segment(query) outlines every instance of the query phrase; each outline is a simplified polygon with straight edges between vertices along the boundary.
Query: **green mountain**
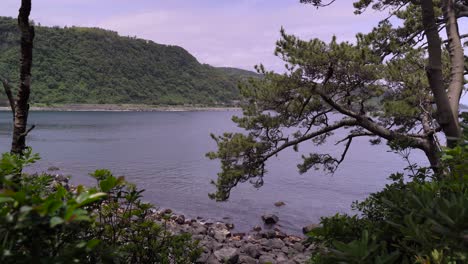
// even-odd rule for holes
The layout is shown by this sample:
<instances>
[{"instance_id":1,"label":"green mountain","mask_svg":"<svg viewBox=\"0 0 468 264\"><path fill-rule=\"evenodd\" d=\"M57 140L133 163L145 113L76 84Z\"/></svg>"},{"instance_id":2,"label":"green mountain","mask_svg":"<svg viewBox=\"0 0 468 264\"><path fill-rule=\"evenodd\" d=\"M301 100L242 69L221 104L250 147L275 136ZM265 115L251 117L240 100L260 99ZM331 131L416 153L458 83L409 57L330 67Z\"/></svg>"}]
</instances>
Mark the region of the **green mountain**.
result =
<instances>
[{"instance_id":1,"label":"green mountain","mask_svg":"<svg viewBox=\"0 0 468 264\"><path fill-rule=\"evenodd\" d=\"M199 63L196 58L181 47L158 44L148 40L119 36L116 32L95 28L71 27L60 28L36 26L36 34L34 46L33 76L31 102L49 104L96 103L167 104L228 104L238 98L237 84L240 80L250 76L256 76L254 72L231 68L218 68ZM15 19L0 16L0 76L8 79L12 83L18 83L19 35ZM2 101L6 97L0 92Z\"/></svg>"}]
</instances>

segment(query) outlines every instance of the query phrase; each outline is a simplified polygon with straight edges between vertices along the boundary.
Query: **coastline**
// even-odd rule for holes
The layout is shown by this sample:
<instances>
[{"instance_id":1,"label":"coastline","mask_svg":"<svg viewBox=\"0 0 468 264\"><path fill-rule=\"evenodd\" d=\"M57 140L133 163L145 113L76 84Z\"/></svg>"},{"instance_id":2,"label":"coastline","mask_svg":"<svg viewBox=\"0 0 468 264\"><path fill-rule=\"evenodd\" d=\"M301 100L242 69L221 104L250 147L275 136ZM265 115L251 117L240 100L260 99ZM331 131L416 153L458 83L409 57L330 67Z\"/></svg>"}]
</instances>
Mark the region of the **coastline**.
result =
<instances>
[{"instance_id":1,"label":"coastline","mask_svg":"<svg viewBox=\"0 0 468 264\"><path fill-rule=\"evenodd\" d=\"M196 240L202 251L200 257L195 263L220 264L224 263L257 264L303 264L308 263L312 254L318 250L317 245L308 241L307 237L288 234L282 232L277 224L279 217L272 215L268 215L264 220L264 226L254 226L250 231L244 232L235 231L235 224L231 222L217 221L213 221L199 216L195 218L188 218L181 214L174 213L171 209L152 208L146 218L158 224L171 234L190 234L194 242ZM50 174L53 178L50 187L60 185L73 192L77 187L69 183L69 177L58 174Z\"/></svg>"},{"instance_id":2,"label":"coastline","mask_svg":"<svg viewBox=\"0 0 468 264\"><path fill-rule=\"evenodd\" d=\"M29 111L47 111L70 112L182 112L205 111L237 111L242 108L236 107L229 107L209 106L187 105L176 105L172 106L160 105L127 104L64 104L62 105L52 105L48 106L38 105L32 105ZM10 107L6 106L0 107L0 111L10 111Z\"/></svg>"}]
</instances>

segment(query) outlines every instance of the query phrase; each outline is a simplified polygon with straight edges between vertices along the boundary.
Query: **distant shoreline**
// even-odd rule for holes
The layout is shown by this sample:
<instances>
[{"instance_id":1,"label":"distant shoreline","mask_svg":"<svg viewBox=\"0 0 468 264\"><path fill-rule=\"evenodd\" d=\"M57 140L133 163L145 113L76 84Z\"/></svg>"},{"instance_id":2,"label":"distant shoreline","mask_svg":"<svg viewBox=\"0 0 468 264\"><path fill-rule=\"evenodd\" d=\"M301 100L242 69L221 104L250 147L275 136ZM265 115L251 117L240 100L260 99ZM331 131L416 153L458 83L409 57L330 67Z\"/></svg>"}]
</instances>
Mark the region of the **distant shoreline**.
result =
<instances>
[{"instance_id":1,"label":"distant shoreline","mask_svg":"<svg viewBox=\"0 0 468 264\"><path fill-rule=\"evenodd\" d=\"M127 104L69 104L65 105L38 106L32 105L30 111L52 111L75 112L85 111L96 112L104 111L105 112L179 112L202 111L237 111L241 109L238 107L222 107L200 106L187 106L183 105L177 106L167 106L149 105ZM4 106L0 107L0 111L10 111L10 107Z\"/></svg>"}]
</instances>

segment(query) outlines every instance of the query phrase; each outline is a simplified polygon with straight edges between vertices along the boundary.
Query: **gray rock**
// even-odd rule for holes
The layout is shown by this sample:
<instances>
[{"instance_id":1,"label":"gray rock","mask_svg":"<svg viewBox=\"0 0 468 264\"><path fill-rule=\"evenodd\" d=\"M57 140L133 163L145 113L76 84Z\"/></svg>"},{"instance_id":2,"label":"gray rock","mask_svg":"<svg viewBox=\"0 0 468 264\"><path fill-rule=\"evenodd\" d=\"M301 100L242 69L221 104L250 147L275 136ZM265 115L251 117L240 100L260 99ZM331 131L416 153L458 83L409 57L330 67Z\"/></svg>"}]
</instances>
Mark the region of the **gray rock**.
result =
<instances>
[{"instance_id":1,"label":"gray rock","mask_svg":"<svg viewBox=\"0 0 468 264\"><path fill-rule=\"evenodd\" d=\"M309 260L311 258L302 254L298 254L293 257L293 261L299 264L303 263L307 263Z\"/></svg>"},{"instance_id":2,"label":"gray rock","mask_svg":"<svg viewBox=\"0 0 468 264\"><path fill-rule=\"evenodd\" d=\"M210 252L205 252L203 253L202 253L198 259L197 258L196 263L207 263L208 260L211 254Z\"/></svg>"},{"instance_id":3,"label":"gray rock","mask_svg":"<svg viewBox=\"0 0 468 264\"><path fill-rule=\"evenodd\" d=\"M212 234L209 235L213 237L218 241L221 242L223 242L226 238L231 236L231 233L227 230L222 229L220 230L212 229Z\"/></svg>"},{"instance_id":4,"label":"gray rock","mask_svg":"<svg viewBox=\"0 0 468 264\"><path fill-rule=\"evenodd\" d=\"M260 247L258 245L248 244L243 249L246 254L251 257L255 259L259 258L260 254Z\"/></svg>"},{"instance_id":5,"label":"gray rock","mask_svg":"<svg viewBox=\"0 0 468 264\"><path fill-rule=\"evenodd\" d=\"M280 249L284 247L285 245L285 243L280 239L271 239L273 240L269 240L270 247L274 249Z\"/></svg>"},{"instance_id":6,"label":"gray rock","mask_svg":"<svg viewBox=\"0 0 468 264\"><path fill-rule=\"evenodd\" d=\"M282 239L286 238L288 236L286 234L281 231L277 231L276 233L276 237Z\"/></svg>"},{"instance_id":7,"label":"gray rock","mask_svg":"<svg viewBox=\"0 0 468 264\"><path fill-rule=\"evenodd\" d=\"M236 241L232 244L236 247L239 248L243 245L243 242L241 241Z\"/></svg>"},{"instance_id":8,"label":"gray rock","mask_svg":"<svg viewBox=\"0 0 468 264\"><path fill-rule=\"evenodd\" d=\"M260 256L259 261L260 264L276 264L276 262L274 258L274 256L267 254L269 255L264 255Z\"/></svg>"},{"instance_id":9,"label":"gray rock","mask_svg":"<svg viewBox=\"0 0 468 264\"><path fill-rule=\"evenodd\" d=\"M208 259L207 258L206 264L221 264L223 263L219 261L214 255L215 254L211 254Z\"/></svg>"},{"instance_id":10,"label":"gray rock","mask_svg":"<svg viewBox=\"0 0 468 264\"><path fill-rule=\"evenodd\" d=\"M266 214L262 216L262 220L263 220L265 224L276 224L279 220L278 216L277 216L273 214Z\"/></svg>"},{"instance_id":11,"label":"gray rock","mask_svg":"<svg viewBox=\"0 0 468 264\"><path fill-rule=\"evenodd\" d=\"M301 243L297 243L293 244L292 249L293 247L296 251L300 252L303 252L305 248L303 244Z\"/></svg>"},{"instance_id":12,"label":"gray rock","mask_svg":"<svg viewBox=\"0 0 468 264\"><path fill-rule=\"evenodd\" d=\"M242 254L239 258L239 263L242 264L256 264L257 262L257 260L249 256L243 255Z\"/></svg>"},{"instance_id":13,"label":"gray rock","mask_svg":"<svg viewBox=\"0 0 468 264\"><path fill-rule=\"evenodd\" d=\"M268 230L262 233L262 237L265 238L271 239L276 237L276 231L272 230Z\"/></svg>"},{"instance_id":14,"label":"gray rock","mask_svg":"<svg viewBox=\"0 0 468 264\"><path fill-rule=\"evenodd\" d=\"M231 263L233 264L238 263L239 256L238 251L236 248L228 247L224 247L226 248L222 248L214 252L214 255L218 261L220 261L224 263Z\"/></svg>"},{"instance_id":15,"label":"gray rock","mask_svg":"<svg viewBox=\"0 0 468 264\"><path fill-rule=\"evenodd\" d=\"M303 227L302 231L304 234L308 234L310 232L314 229L320 227L320 225L316 224L312 224L308 225L304 227Z\"/></svg>"},{"instance_id":16,"label":"gray rock","mask_svg":"<svg viewBox=\"0 0 468 264\"><path fill-rule=\"evenodd\" d=\"M164 209L162 212L162 214L172 214L173 211L170 209Z\"/></svg>"},{"instance_id":17,"label":"gray rock","mask_svg":"<svg viewBox=\"0 0 468 264\"><path fill-rule=\"evenodd\" d=\"M253 231L258 232L259 232L263 229L258 225L257 225L253 227Z\"/></svg>"},{"instance_id":18,"label":"gray rock","mask_svg":"<svg viewBox=\"0 0 468 264\"><path fill-rule=\"evenodd\" d=\"M279 202L275 202L274 204L276 207L280 207L286 205L283 201L277 201Z\"/></svg>"},{"instance_id":19,"label":"gray rock","mask_svg":"<svg viewBox=\"0 0 468 264\"><path fill-rule=\"evenodd\" d=\"M198 223L193 223L192 226L192 231L194 235L206 235L207 233L207 231L206 227Z\"/></svg>"},{"instance_id":20,"label":"gray rock","mask_svg":"<svg viewBox=\"0 0 468 264\"><path fill-rule=\"evenodd\" d=\"M185 223L185 217L184 215L180 215L176 217L175 222L180 225L186 224Z\"/></svg>"}]
</instances>

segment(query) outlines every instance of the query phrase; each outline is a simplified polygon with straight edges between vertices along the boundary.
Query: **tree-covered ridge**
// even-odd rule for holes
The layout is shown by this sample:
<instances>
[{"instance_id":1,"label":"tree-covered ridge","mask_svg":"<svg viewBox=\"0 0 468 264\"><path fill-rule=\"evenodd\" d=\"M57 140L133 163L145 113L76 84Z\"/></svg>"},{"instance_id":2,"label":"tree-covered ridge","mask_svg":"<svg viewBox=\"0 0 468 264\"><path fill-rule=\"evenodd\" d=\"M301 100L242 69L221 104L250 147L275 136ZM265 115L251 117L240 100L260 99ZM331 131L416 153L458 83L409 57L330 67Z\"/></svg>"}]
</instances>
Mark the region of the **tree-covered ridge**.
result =
<instances>
[{"instance_id":1,"label":"tree-covered ridge","mask_svg":"<svg viewBox=\"0 0 468 264\"><path fill-rule=\"evenodd\" d=\"M226 104L238 98L237 84L239 80L254 73L242 70L229 68L217 68L204 64L200 64L197 59L181 47L158 44L148 40L119 36L116 32L95 28L71 27L60 28L36 26L36 36L34 48L33 82L32 103L56 104L61 103L127 103L150 104ZM18 82L19 34L15 19L0 17L0 76L7 78L15 87ZM6 98L2 93L1 98Z\"/></svg>"}]
</instances>

